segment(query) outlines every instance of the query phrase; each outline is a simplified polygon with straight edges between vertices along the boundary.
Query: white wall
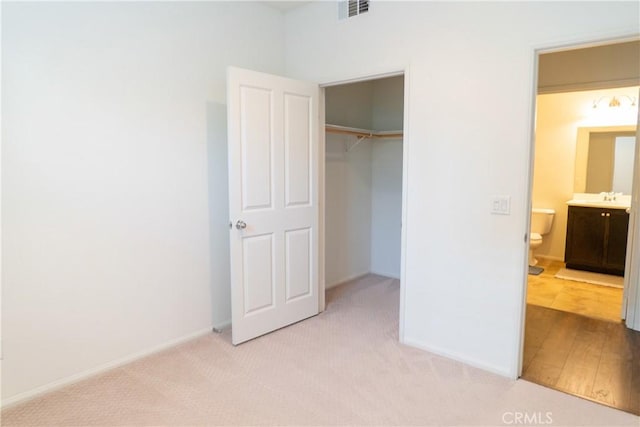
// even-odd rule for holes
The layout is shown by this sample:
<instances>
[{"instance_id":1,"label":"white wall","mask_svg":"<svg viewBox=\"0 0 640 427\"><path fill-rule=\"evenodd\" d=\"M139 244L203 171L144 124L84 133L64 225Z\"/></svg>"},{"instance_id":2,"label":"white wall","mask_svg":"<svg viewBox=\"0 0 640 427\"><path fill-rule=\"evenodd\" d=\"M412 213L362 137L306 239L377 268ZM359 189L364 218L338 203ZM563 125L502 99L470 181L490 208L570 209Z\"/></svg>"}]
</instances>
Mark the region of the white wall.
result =
<instances>
[{"instance_id":1,"label":"white wall","mask_svg":"<svg viewBox=\"0 0 640 427\"><path fill-rule=\"evenodd\" d=\"M212 313L212 323L214 328L220 330L231 324L230 248L229 233L228 177L227 124L226 104L219 102L207 102L206 106L207 124L207 142L209 222L210 274Z\"/></svg>"},{"instance_id":2,"label":"white wall","mask_svg":"<svg viewBox=\"0 0 640 427\"><path fill-rule=\"evenodd\" d=\"M578 129L588 127L605 127L635 125L637 110L622 107L615 109L610 109L605 101L597 110L592 108L593 100L623 94L637 96L638 87L537 95L537 108L532 202L534 207L555 209L556 213L550 234L544 236L542 246L536 251L536 255L562 261L564 260L568 208L566 202L572 198L574 192L579 193L584 192L582 187L579 192L574 187L580 183L584 186L584 178L575 183L575 169ZM586 163L586 152L581 155Z\"/></svg>"},{"instance_id":3,"label":"white wall","mask_svg":"<svg viewBox=\"0 0 640 427\"><path fill-rule=\"evenodd\" d=\"M4 404L200 333L229 320L226 193L225 78L227 64L282 74L284 70L284 31L282 14L273 8L245 3L202 2L188 3L44 3L2 3L2 142L2 339L3 343L2 386Z\"/></svg>"},{"instance_id":4,"label":"white wall","mask_svg":"<svg viewBox=\"0 0 640 427\"><path fill-rule=\"evenodd\" d=\"M360 82L329 87L325 88L326 123L331 124L366 129L372 129L373 82L369 81Z\"/></svg>"},{"instance_id":5,"label":"white wall","mask_svg":"<svg viewBox=\"0 0 640 427\"><path fill-rule=\"evenodd\" d=\"M404 98L404 76L397 76L372 80L372 95L371 120L373 129L381 131L388 130L403 130Z\"/></svg>"},{"instance_id":6,"label":"white wall","mask_svg":"<svg viewBox=\"0 0 640 427\"><path fill-rule=\"evenodd\" d=\"M287 71L290 76L321 82L326 82L406 68L410 71L405 82L409 89L408 134L404 136L408 186L406 220L406 269L403 294L403 341L514 378L518 372L524 293L527 221L529 210L528 177L534 84L534 49L621 35L638 34L638 2L495 2L374 2L368 13L339 22L335 2L315 2L286 14ZM491 195L511 195L511 216L489 214Z\"/></svg>"},{"instance_id":7,"label":"white wall","mask_svg":"<svg viewBox=\"0 0 640 427\"><path fill-rule=\"evenodd\" d=\"M546 53L539 58L538 88L538 94L547 93L574 92L587 90L606 89L617 87L625 87L637 84L640 71L640 40L633 40L618 43L593 46L577 49L563 50Z\"/></svg>"},{"instance_id":8,"label":"white wall","mask_svg":"<svg viewBox=\"0 0 640 427\"><path fill-rule=\"evenodd\" d=\"M372 180L371 145L365 142L361 143L348 153L345 149L345 142L353 143L352 137L327 133L326 140L326 173L325 192L326 196L325 223L325 283L328 288L367 273L371 270L370 256L371 236L371 214Z\"/></svg>"},{"instance_id":9,"label":"white wall","mask_svg":"<svg viewBox=\"0 0 640 427\"><path fill-rule=\"evenodd\" d=\"M372 143L372 212L371 235L371 272L389 277L400 278L402 204L402 177L403 163L402 154L403 148L401 139L375 139ZM403 130L404 96L404 76L373 80L372 122L374 130Z\"/></svg>"},{"instance_id":10,"label":"white wall","mask_svg":"<svg viewBox=\"0 0 640 427\"><path fill-rule=\"evenodd\" d=\"M402 203L402 139L379 139L372 142L372 169L371 232L371 273L400 279Z\"/></svg>"},{"instance_id":11,"label":"white wall","mask_svg":"<svg viewBox=\"0 0 640 427\"><path fill-rule=\"evenodd\" d=\"M325 222L325 287L329 288L370 272L371 268L370 256L371 198L371 147L368 140L363 141L347 153L347 149L356 142L356 137L337 134L327 133L325 143ZM372 112L373 90L372 82L366 81L325 88L325 121L329 124L367 129L372 128Z\"/></svg>"},{"instance_id":12,"label":"white wall","mask_svg":"<svg viewBox=\"0 0 640 427\"><path fill-rule=\"evenodd\" d=\"M402 142L397 140L364 141L347 153L344 148L354 142L352 137L328 133L326 137L326 238L325 261L326 287L329 288L369 272L395 278L400 278L400 242L402 195Z\"/></svg>"}]
</instances>

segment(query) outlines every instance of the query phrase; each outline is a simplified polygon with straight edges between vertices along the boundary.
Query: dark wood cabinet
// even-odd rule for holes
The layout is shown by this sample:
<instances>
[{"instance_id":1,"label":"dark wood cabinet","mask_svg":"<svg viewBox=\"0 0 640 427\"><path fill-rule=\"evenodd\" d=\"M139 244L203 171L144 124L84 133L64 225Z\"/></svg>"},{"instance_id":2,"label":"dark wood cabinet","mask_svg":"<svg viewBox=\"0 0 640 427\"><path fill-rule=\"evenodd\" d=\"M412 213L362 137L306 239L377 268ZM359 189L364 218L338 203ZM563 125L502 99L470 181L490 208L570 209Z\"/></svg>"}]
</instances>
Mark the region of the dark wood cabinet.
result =
<instances>
[{"instance_id":1,"label":"dark wood cabinet","mask_svg":"<svg viewBox=\"0 0 640 427\"><path fill-rule=\"evenodd\" d=\"M567 268L612 274L622 276L624 274L629 216L624 209L610 209L586 207L570 206L568 215L565 258Z\"/></svg>"},{"instance_id":2,"label":"dark wood cabinet","mask_svg":"<svg viewBox=\"0 0 640 427\"><path fill-rule=\"evenodd\" d=\"M624 209L612 209L607 218L608 222L608 233L606 237L604 264L605 268L618 271L620 275L624 275L625 264L629 221L629 216Z\"/></svg>"}]
</instances>

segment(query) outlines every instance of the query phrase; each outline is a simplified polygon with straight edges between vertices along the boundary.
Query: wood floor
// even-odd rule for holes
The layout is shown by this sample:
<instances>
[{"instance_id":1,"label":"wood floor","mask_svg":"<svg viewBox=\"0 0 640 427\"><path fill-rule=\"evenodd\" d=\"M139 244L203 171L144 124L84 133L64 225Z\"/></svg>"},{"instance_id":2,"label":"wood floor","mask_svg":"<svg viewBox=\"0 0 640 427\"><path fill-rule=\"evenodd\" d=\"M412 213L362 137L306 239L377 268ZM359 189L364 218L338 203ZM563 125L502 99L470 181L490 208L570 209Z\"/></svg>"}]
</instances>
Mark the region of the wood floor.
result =
<instances>
[{"instance_id":1,"label":"wood floor","mask_svg":"<svg viewBox=\"0 0 640 427\"><path fill-rule=\"evenodd\" d=\"M622 289L586 284L558 279L552 276L565 265L558 262L546 261L541 263L545 270L540 276L529 275L522 378L527 380L629 412L640 415L640 332L630 330L621 322L620 313Z\"/></svg>"},{"instance_id":2,"label":"wood floor","mask_svg":"<svg viewBox=\"0 0 640 427\"><path fill-rule=\"evenodd\" d=\"M592 400L629 412L640 415L640 333L626 328L622 322L610 322L575 314L533 305L527 305L525 341L522 378L548 387Z\"/></svg>"}]
</instances>

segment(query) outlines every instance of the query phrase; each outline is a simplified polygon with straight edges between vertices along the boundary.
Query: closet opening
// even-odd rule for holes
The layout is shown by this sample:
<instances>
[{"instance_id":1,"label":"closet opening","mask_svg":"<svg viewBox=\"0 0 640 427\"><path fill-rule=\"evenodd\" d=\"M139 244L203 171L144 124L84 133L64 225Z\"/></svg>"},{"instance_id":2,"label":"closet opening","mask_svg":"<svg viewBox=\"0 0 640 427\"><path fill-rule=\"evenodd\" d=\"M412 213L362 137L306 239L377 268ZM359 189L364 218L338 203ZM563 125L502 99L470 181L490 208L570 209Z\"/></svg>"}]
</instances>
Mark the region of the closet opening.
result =
<instances>
[{"instance_id":1,"label":"closet opening","mask_svg":"<svg viewBox=\"0 0 640 427\"><path fill-rule=\"evenodd\" d=\"M324 143L324 172L319 175L323 185L323 226L320 231L324 249L324 277L326 309L331 310L332 295L348 293L354 296L350 299L356 306L366 299L368 307L375 306L376 315L388 315L396 334L399 328L401 299L400 282L402 267L403 175L405 99L404 74L389 76L323 87L325 120Z\"/></svg>"}]
</instances>

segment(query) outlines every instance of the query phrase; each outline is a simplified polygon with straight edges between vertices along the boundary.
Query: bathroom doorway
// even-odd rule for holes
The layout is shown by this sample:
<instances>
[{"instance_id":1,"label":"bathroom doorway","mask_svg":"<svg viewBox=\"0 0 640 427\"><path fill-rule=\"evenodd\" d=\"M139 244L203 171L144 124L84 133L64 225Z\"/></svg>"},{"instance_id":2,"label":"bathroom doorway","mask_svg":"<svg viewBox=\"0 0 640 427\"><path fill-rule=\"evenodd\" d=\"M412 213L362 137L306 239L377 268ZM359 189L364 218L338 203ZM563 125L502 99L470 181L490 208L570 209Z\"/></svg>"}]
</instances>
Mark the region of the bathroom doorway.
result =
<instances>
[{"instance_id":1,"label":"bathroom doorway","mask_svg":"<svg viewBox=\"0 0 640 427\"><path fill-rule=\"evenodd\" d=\"M631 243L627 237L629 214L625 211L630 205L633 164L628 153L619 148L624 144L634 151L640 74L639 59L640 41L633 40L539 54L533 170L532 174L530 248L527 294L529 303L611 321L620 321L623 317L623 292L627 248ZM587 63L593 71L591 75L581 75L578 71L585 68ZM617 183L616 175L624 176L624 183ZM617 158L627 163L617 166ZM589 220L589 213L599 217ZM617 58L614 67L610 58Z\"/></svg>"},{"instance_id":2,"label":"bathroom doorway","mask_svg":"<svg viewBox=\"0 0 640 427\"><path fill-rule=\"evenodd\" d=\"M629 329L622 319L626 314L624 308L625 260L634 239L627 240L631 191L613 188L587 186L585 181L612 181L613 171L596 170L594 165L611 151L611 160L603 163L613 164L617 134L624 138L637 133L637 112L640 72L638 65L639 40L627 40L619 42L538 53L535 136L533 151L530 246L533 250L526 282L526 307L522 378L640 415L640 397L633 394L640 383L640 374L632 368L640 359L640 332ZM553 211L553 221L540 221L535 211L541 209ZM592 75L579 72L587 61ZM619 73L622 68L628 70L625 79ZM584 234L602 230L602 236ZM599 242L592 249L589 242ZM607 144L595 140L612 140ZM633 169L640 169L637 161Z\"/></svg>"}]
</instances>

